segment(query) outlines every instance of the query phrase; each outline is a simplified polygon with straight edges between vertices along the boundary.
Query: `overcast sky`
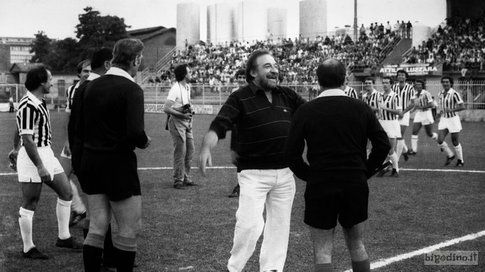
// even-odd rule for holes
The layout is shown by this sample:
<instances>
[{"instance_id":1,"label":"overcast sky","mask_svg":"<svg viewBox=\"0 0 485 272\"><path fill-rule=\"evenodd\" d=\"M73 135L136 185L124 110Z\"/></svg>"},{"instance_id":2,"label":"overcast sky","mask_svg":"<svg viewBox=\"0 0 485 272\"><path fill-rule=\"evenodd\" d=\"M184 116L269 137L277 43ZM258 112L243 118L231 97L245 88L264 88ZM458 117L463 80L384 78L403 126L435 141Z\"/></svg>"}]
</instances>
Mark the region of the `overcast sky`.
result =
<instances>
[{"instance_id":1,"label":"overcast sky","mask_svg":"<svg viewBox=\"0 0 485 272\"><path fill-rule=\"evenodd\" d=\"M176 4L182 2L188 2L181 0L32 0L0 0L0 36L31 37L40 30L44 31L50 38L62 39L68 37L75 37L75 26L78 22L78 16L86 6L91 6L96 10L100 11L102 15L114 15L124 18L127 25L134 29L157 26L176 27ZM390 21L394 24L396 20L411 20L412 24L418 21L425 25L434 27L444 20L446 13L446 0L359 0L358 15L359 25L363 23L367 26L372 22L383 22ZM353 24L353 0L327 0L327 26L329 32L338 27ZM278 7L286 7L288 11L287 27L288 37L294 37L298 35L299 29L299 0L261 0L273 3L277 2ZM201 7L201 39L206 39L206 5L226 1L241 1L235 0L199 0Z\"/></svg>"}]
</instances>

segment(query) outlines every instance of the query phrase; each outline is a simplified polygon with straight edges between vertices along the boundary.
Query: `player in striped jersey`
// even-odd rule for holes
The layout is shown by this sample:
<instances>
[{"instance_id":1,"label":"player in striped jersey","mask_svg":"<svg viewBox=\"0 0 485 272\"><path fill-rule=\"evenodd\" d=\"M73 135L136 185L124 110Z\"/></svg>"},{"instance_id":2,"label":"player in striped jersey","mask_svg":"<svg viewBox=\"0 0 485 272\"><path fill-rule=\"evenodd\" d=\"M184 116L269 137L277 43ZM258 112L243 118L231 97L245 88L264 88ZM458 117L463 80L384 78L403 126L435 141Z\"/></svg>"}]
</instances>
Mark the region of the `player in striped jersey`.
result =
<instances>
[{"instance_id":1,"label":"player in striped jersey","mask_svg":"<svg viewBox=\"0 0 485 272\"><path fill-rule=\"evenodd\" d=\"M392 80L388 77L384 77L382 80L383 88L384 91L382 95L379 100L379 109L380 115L379 121L381 125L387 134L388 135L391 146L388 156L392 164L392 171L391 176L395 177L399 177L399 169L398 164L399 158L396 153L396 139L401 137L401 133L398 118L403 116L400 109L399 99L398 95L391 89ZM381 170L376 176L381 177L388 171L386 170Z\"/></svg>"},{"instance_id":2,"label":"player in striped jersey","mask_svg":"<svg viewBox=\"0 0 485 272\"><path fill-rule=\"evenodd\" d=\"M460 118L456 112L461 111L465 109L463 101L459 93L453 89L453 79L450 77L442 77L441 82L443 89L439 96L439 112L440 120L438 126L438 138L437 142L441 149L447 153L447 158L444 166L448 166L455 157L455 156L444 140L448 133L451 133L452 142L458 158L456 166L463 166L464 164L463 153L461 144L459 142L459 133L462 129Z\"/></svg>"},{"instance_id":3,"label":"player in striped jersey","mask_svg":"<svg viewBox=\"0 0 485 272\"><path fill-rule=\"evenodd\" d=\"M381 94L375 89L373 85L375 82L373 78L369 77L365 79L364 84L364 89L365 91L362 97L363 101L368 104L375 113L378 118L379 116L379 108L378 110L379 105L379 101Z\"/></svg>"},{"instance_id":4,"label":"player in striped jersey","mask_svg":"<svg viewBox=\"0 0 485 272\"><path fill-rule=\"evenodd\" d=\"M65 143L60 155L60 162L69 180L73 194L70 221L70 226L77 224L81 220L86 217L86 207L81 198L76 184L73 182L72 177L73 172L72 169L71 152L68 139L66 139ZM89 77L91 70L90 60L84 60L77 64L77 69L79 80L76 84L71 85L66 92L67 103L65 112L67 116L66 118L66 123L65 127L66 131L66 135L68 135L67 130L67 125L69 120L69 116L72 108L73 103L73 99L76 91L83 82Z\"/></svg>"},{"instance_id":5,"label":"player in striped jersey","mask_svg":"<svg viewBox=\"0 0 485 272\"><path fill-rule=\"evenodd\" d=\"M23 199L22 205L19 210L19 223L23 244L23 257L35 259L47 259L48 257L39 251L32 242L32 225L33 217L40 195L43 183L52 188L58 195L56 210L58 225L58 238L55 246L77 249L81 249L82 245L73 240L69 231L69 219L72 195L71 188L62 167L51 149L51 129L50 116L43 95L49 93L51 86L51 73L45 67L41 66L32 69L27 73L25 85L28 90L25 96L21 99L16 117L19 134L21 138L17 161L17 167L18 179L21 184Z\"/></svg>"},{"instance_id":6,"label":"player in striped jersey","mask_svg":"<svg viewBox=\"0 0 485 272\"><path fill-rule=\"evenodd\" d=\"M403 138L406 130L409 125L410 114L409 111L413 108L414 104L412 99L415 95L415 91L412 85L406 82L408 74L405 70L397 70L397 83L392 86L392 90L398 95L401 106L403 117L399 119L401 130L401 136L397 140L397 154L399 158L403 154L405 160L408 161L408 148Z\"/></svg>"},{"instance_id":7,"label":"player in striped jersey","mask_svg":"<svg viewBox=\"0 0 485 272\"><path fill-rule=\"evenodd\" d=\"M356 90L348 85L348 75L346 78L344 92L347 96L353 98L358 99L358 95Z\"/></svg>"},{"instance_id":8,"label":"player in striped jersey","mask_svg":"<svg viewBox=\"0 0 485 272\"><path fill-rule=\"evenodd\" d=\"M430 93L424 89L425 83L421 80L415 80L414 86L416 93L415 97L413 98L416 112L413 122L413 129L411 139L411 145L412 149L407 153L410 155L416 155L418 148L418 135L420 130L422 126L424 126L426 134L433 139L437 141L437 133L432 132L432 128L434 121L431 109L433 106L433 99Z\"/></svg>"}]
</instances>

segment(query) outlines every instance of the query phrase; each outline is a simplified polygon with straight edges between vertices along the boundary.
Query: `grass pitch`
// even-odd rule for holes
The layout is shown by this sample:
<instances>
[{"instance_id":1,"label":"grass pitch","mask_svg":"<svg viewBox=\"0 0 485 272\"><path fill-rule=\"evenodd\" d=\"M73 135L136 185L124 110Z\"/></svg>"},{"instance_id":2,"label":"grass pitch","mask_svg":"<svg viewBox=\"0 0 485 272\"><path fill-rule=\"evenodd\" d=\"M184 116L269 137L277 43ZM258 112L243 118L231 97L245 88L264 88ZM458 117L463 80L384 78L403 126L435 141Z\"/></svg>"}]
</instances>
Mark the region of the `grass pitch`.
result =
<instances>
[{"instance_id":1,"label":"grass pitch","mask_svg":"<svg viewBox=\"0 0 485 272\"><path fill-rule=\"evenodd\" d=\"M140 237L136 271L224 271L232 244L237 200L226 198L236 183L236 169L209 169L207 177L202 177L197 171L193 170L193 178L200 186L179 190L172 189L172 170L144 170L139 172L142 185L143 209L143 230ZM451 239L484 230L485 222L485 174L413 171L402 171L399 178L374 178L369 180L370 192L369 217L366 228L365 243L372 262L419 249ZM0 271L83 271L81 254L59 249L54 246L57 234L55 211L56 195L48 188L43 190L33 223L34 243L52 258L46 261L24 260L20 254L22 244L17 220L21 196L15 175L2 175L0 179ZM308 231L303 221L304 204L303 200L304 182L297 180L297 191L293 208L291 232L285 271L312 271L312 247ZM169 133L164 130L165 115L146 114L146 130L153 140L149 150L137 150L139 167L170 167L172 163L172 143ZM485 236L474 240L457 244L441 250L476 250L480 252L478 266L425 266L423 255L391 264L374 271L485 271ZM484 123L464 123L461 139L465 156L465 166L462 170L485 170ZM400 168L443 169L444 154L440 153L436 145L421 132L418 154L405 163L401 157ZM14 125L14 114L0 113L0 173L11 173L6 156L11 147ZM350 260L345 248L342 234L339 227L336 232L333 263L336 272L350 269ZM51 112L54 131L54 152L59 155L65 137L62 113ZM202 138L214 116L197 115L194 122L196 146L195 166ZM213 152L213 164L219 166L230 166L229 140L222 140ZM259 243L256 252L247 264L245 271L259 271L258 258ZM80 227L75 227L70 230L76 238L81 239L82 233ZM452 165L446 169L456 169Z\"/></svg>"}]
</instances>

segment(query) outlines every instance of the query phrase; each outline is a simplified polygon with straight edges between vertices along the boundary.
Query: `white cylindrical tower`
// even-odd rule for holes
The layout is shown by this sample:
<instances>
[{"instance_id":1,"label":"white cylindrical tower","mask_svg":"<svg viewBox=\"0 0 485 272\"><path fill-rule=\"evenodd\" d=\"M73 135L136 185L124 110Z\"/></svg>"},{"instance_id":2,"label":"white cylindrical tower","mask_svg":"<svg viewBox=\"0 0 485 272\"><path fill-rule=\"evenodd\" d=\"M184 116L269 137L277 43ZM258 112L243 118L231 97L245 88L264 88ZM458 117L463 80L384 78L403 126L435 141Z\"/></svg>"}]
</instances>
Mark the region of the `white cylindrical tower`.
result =
<instances>
[{"instance_id":1,"label":"white cylindrical tower","mask_svg":"<svg viewBox=\"0 0 485 272\"><path fill-rule=\"evenodd\" d=\"M268 38L275 39L282 38L280 39L286 38L287 28L287 10L282 8L279 8L271 7L269 8L268 9L268 15L267 13L268 18L267 20Z\"/></svg>"},{"instance_id":2,"label":"white cylindrical tower","mask_svg":"<svg viewBox=\"0 0 485 272\"><path fill-rule=\"evenodd\" d=\"M183 49L187 43L189 45L198 43L200 40L200 7L198 3L192 2L186 2L177 4L177 17L176 40L176 45L178 49Z\"/></svg>"},{"instance_id":3,"label":"white cylindrical tower","mask_svg":"<svg viewBox=\"0 0 485 272\"><path fill-rule=\"evenodd\" d=\"M327 34L327 5L326 0L306 0L301 2L300 3L300 34L302 38L308 38L313 39L318 36L325 37Z\"/></svg>"}]
</instances>

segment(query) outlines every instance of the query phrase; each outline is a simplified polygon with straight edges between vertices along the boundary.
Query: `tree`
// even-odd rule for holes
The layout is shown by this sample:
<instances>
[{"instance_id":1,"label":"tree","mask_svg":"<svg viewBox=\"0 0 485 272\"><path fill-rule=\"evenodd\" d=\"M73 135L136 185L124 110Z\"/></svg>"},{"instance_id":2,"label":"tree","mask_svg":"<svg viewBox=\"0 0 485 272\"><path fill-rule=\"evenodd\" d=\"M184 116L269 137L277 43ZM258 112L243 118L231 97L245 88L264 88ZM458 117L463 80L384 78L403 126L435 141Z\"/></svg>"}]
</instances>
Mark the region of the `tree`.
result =
<instances>
[{"instance_id":1,"label":"tree","mask_svg":"<svg viewBox=\"0 0 485 272\"><path fill-rule=\"evenodd\" d=\"M76 27L76 36L79 40L78 47L81 53L81 58L85 58L91 55L92 52L103 47L107 47L112 48L117 40L128 37L126 28L130 27L124 23L124 19L116 16L106 15L108 16L101 16L99 12L91 8L93 7L87 7L84 9L85 13L79 15L79 23Z\"/></svg>"},{"instance_id":2,"label":"tree","mask_svg":"<svg viewBox=\"0 0 485 272\"><path fill-rule=\"evenodd\" d=\"M32 63L44 63L48 56L51 51L52 40L46 35L45 35L43 31L39 31L36 35L35 33L35 38L32 43L30 53L34 53L30 61Z\"/></svg>"},{"instance_id":3,"label":"tree","mask_svg":"<svg viewBox=\"0 0 485 272\"><path fill-rule=\"evenodd\" d=\"M72 38L65 38L65 39L54 42L52 46L52 51L48 56L44 63L50 67L53 71L60 72L75 72L77 63L82 60L79 55L77 45L77 41Z\"/></svg>"},{"instance_id":4,"label":"tree","mask_svg":"<svg viewBox=\"0 0 485 272\"><path fill-rule=\"evenodd\" d=\"M117 40L128 37L126 30L128 26L124 23L124 19L116 16L101 16L99 12L94 10L90 7L86 7L83 14L79 14L79 23L76 27L76 36L79 41L73 38L66 38L62 40L52 40L40 30L36 35L30 52L34 54L30 62L37 63L43 63L48 66L54 71L63 73L76 71L76 65L81 61L90 57L93 52L103 47L112 48Z\"/></svg>"}]
</instances>

